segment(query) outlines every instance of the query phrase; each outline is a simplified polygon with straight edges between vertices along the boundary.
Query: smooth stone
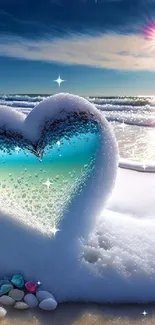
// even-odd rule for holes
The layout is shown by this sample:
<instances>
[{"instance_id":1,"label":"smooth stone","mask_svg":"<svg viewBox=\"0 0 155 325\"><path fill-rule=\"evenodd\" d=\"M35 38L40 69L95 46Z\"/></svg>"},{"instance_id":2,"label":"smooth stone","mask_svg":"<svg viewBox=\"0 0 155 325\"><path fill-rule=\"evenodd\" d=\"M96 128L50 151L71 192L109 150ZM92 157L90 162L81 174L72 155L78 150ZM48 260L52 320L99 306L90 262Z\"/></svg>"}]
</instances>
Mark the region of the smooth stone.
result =
<instances>
[{"instance_id":1,"label":"smooth stone","mask_svg":"<svg viewBox=\"0 0 155 325\"><path fill-rule=\"evenodd\" d=\"M37 284L34 283L30 281L28 282L26 282L25 286L27 290L31 293L35 293L37 288Z\"/></svg>"},{"instance_id":2,"label":"smooth stone","mask_svg":"<svg viewBox=\"0 0 155 325\"><path fill-rule=\"evenodd\" d=\"M52 311L52 310L56 309L57 305L58 305L56 301L56 300L53 299L53 298L49 298L44 300L39 304L40 309L48 311Z\"/></svg>"},{"instance_id":3,"label":"smooth stone","mask_svg":"<svg viewBox=\"0 0 155 325\"><path fill-rule=\"evenodd\" d=\"M22 275L18 274L17 274L13 276L11 280L11 281L15 287L16 286L18 288L22 288L23 287L25 282L24 283L24 279Z\"/></svg>"},{"instance_id":4,"label":"smooth stone","mask_svg":"<svg viewBox=\"0 0 155 325\"><path fill-rule=\"evenodd\" d=\"M46 299L51 298L55 300L54 296L50 293L50 292L42 290L38 290L36 293L36 296L39 301L40 302Z\"/></svg>"},{"instance_id":5,"label":"smooth stone","mask_svg":"<svg viewBox=\"0 0 155 325\"><path fill-rule=\"evenodd\" d=\"M29 308L29 306L24 302L16 302L14 306L15 309L21 310L25 310Z\"/></svg>"},{"instance_id":6,"label":"smooth stone","mask_svg":"<svg viewBox=\"0 0 155 325\"><path fill-rule=\"evenodd\" d=\"M38 306L39 303L36 297L36 296L31 293L27 294L26 294L24 298L24 300L26 303L30 308L34 308Z\"/></svg>"},{"instance_id":7,"label":"smooth stone","mask_svg":"<svg viewBox=\"0 0 155 325\"><path fill-rule=\"evenodd\" d=\"M7 312L3 307L0 307L0 319L4 318L6 316Z\"/></svg>"},{"instance_id":8,"label":"smooth stone","mask_svg":"<svg viewBox=\"0 0 155 325\"><path fill-rule=\"evenodd\" d=\"M0 296L1 296L8 293L9 292L13 289L13 285L9 284L3 284L1 287L0 292Z\"/></svg>"},{"instance_id":9,"label":"smooth stone","mask_svg":"<svg viewBox=\"0 0 155 325\"><path fill-rule=\"evenodd\" d=\"M9 296L5 295L3 296L1 296L0 299L0 304L8 306L14 305L15 302L16 301Z\"/></svg>"},{"instance_id":10,"label":"smooth stone","mask_svg":"<svg viewBox=\"0 0 155 325\"><path fill-rule=\"evenodd\" d=\"M16 289L14 289L10 291L9 294L10 297L15 300L18 301L22 300L24 296L24 292L22 290Z\"/></svg>"}]
</instances>

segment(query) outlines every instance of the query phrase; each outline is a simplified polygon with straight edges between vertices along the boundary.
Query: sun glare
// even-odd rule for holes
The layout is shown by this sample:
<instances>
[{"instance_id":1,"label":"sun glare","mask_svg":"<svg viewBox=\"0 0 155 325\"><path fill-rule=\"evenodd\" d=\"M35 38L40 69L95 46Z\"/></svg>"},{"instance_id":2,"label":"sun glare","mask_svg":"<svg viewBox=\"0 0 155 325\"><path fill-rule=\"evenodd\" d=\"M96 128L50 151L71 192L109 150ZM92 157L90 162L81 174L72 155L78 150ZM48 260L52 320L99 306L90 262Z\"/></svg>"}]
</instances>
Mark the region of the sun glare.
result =
<instances>
[{"instance_id":1,"label":"sun glare","mask_svg":"<svg viewBox=\"0 0 155 325\"><path fill-rule=\"evenodd\" d=\"M155 46L155 21L149 21L148 23L144 28L144 34L146 39L152 41L153 41L153 42Z\"/></svg>"}]
</instances>

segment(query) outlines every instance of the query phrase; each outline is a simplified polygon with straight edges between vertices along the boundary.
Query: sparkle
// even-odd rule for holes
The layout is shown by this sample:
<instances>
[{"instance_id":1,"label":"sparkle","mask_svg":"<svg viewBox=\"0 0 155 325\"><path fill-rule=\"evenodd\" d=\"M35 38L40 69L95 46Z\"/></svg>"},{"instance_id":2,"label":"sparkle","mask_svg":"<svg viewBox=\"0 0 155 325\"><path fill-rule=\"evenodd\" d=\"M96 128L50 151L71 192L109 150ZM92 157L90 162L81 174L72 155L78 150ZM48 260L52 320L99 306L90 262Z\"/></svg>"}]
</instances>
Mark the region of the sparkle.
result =
<instances>
[{"instance_id":1,"label":"sparkle","mask_svg":"<svg viewBox=\"0 0 155 325\"><path fill-rule=\"evenodd\" d=\"M66 80L61 79L60 74L57 79L53 81L56 82L57 82L60 88L61 83L65 81Z\"/></svg>"},{"instance_id":2,"label":"sparkle","mask_svg":"<svg viewBox=\"0 0 155 325\"><path fill-rule=\"evenodd\" d=\"M124 132L125 127L127 126L124 122L124 120L119 126L122 128L123 132Z\"/></svg>"},{"instance_id":3,"label":"sparkle","mask_svg":"<svg viewBox=\"0 0 155 325\"><path fill-rule=\"evenodd\" d=\"M145 171L147 169L147 165L144 163L142 166L142 167Z\"/></svg>"},{"instance_id":4,"label":"sparkle","mask_svg":"<svg viewBox=\"0 0 155 325\"><path fill-rule=\"evenodd\" d=\"M49 177L45 183L42 184L46 186L47 186L48 190L49 189L51 184L52 184L49 179Z\"/></svg>"},{"instance_id":5,"label":"sparkle","mask_svg":"<svg viewBox=\"0 0 155 325\"><path fill-rule=\"evenodd\" d=\"M145 316L148 314L144 309L144 312L142 314Z\"/></svg>"},{"instance_id":6,"label":"sparkle","mask_svg":"<svg viewBox=\"0 0 155 325\"><path fill-rule=\"evenodd\" d=\"M57 145L60 146L61 142L60 144L60 141L57 141Z\"/></svg>"},{"instance_id":7,"label":"sparkle","mask_svg":"<svg viewBox=\"0 0 155 325\"><path fill-rule=\"evenodd\" d=\"M15 149L16 152L18 153L20 151L20 147L16 146Z\"/></svg>"},{"instance_id":8,"label":"sparkle","mask_svg":"<svg viewBox=\"0 0 155 325\"><path fill-rule=\"evenodd\" d=\"M60 230L55 227L55 224L54 226L51 230L51 231L55 238L56 233L60 231Z\"/></svg>"},{"instance_id":9,"label":"sparkle","mask_svg":"<svg viewBox=\"0 0 155 325\"><path fill-rule=\"evenodd\" d=\"M39 287L41 285L41 281L38 281L37 284Z\"/></svg>"}]
</instances>

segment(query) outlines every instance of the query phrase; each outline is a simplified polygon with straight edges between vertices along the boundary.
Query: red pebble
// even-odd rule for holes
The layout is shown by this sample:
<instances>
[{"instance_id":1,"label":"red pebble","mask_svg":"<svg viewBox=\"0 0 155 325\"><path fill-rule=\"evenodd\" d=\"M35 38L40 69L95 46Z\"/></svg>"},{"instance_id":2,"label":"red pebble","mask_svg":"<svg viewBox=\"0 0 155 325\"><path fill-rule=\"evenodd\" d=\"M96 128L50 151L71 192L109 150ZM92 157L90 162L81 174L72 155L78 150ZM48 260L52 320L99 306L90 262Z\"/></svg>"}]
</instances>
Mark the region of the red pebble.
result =
<instances>
[{"instance_id":1,"label":"red pebble","mask_svg":"<svg viewBox=\"0 0 155 325\"><path fill-rule=\"evenodd\" d=\"M32 282L26 282L25 286L27 290L31 293L34 293L36 290L37 286L38 285Z\"/></svg>"}]
</instances>

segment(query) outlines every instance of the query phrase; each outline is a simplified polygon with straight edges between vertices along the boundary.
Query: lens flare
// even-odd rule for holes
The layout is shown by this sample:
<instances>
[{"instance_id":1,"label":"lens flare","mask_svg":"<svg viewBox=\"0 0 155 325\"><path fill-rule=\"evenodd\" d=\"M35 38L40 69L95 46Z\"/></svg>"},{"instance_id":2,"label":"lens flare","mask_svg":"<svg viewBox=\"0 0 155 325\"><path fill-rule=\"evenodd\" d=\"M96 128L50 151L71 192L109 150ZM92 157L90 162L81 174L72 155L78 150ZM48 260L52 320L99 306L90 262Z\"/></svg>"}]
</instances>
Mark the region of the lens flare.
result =
<instances>
[{"instance_id":1,"label":"lens flare","mask_svg":"<svg viewBox=\"0 0 155 325\"><path fill-rule=\"evenodd\" d=\"M153 41L155 45L155 21L153 20L151 21L147 22L149 23L144 27L144 34L146 39L149 40Z\"/></svg>"}]
</instances>

